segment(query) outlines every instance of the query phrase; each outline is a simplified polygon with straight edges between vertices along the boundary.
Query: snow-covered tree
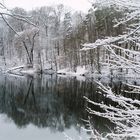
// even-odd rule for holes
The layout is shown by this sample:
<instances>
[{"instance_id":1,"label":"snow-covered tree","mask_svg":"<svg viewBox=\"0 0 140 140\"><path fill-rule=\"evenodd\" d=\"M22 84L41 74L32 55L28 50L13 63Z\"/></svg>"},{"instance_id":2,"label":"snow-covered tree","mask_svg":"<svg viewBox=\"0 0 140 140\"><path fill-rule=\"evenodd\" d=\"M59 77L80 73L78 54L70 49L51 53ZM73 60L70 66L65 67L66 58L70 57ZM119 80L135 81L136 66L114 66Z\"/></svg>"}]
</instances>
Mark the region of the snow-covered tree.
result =
<instances>
[{"instance_id":1,"label":"snow-covered tree","mask_svg":"<svg viewBox=\"0 0 140 140\"><path fill-rule=\"evenodd\" d=\"M114 70L115 69L122 69L122 68L128 71L128 69L130 69L138 72L139 70L139 51L138 53L139 47L139 24L140 26L139 19L139 12L140 12L138 8L139 6L139 4L130 1L126 1L123 3L120 2L122 1L118 1L116 5L116 1L110 1L110 7L113 6L117 10L123 12L123 18L116 18L113 20L114 24L114 29L116 28L121 31L118 32L117 37L115 34L105 33L106 36L96 38L98 39L93 43L87 43L82 46L84 46L83 50L94 49L98 48L103 49L104 49L104 54L106 57L105 61L101 61L100 63L103 63L107 65L109 64L109 68ZM100 5L98 0L99 7L101 10L101 3ZM108 5L106 5L102 8L108 7ZM120 30L122 28L123 26L123 30ZM107 30L111 31L111 29L110 29ZM98 8L97 5L96 8ZM110 13L109 13L107 14L112 14Z\"/></svg>"},{"instance_id":2,"label":"snow-covered tree","mask_svg":"<svg viewBox=\"0 0 140 140\"><path fill-rule=\"evenodd\" d=\"M100 59L100 64L102 67L102 72L108 73L113 76L119 76L118 73L125 77L128 73L130 77L134 77L139 75L140 69L140 54L139 50L140 50L139 46L140 40L139 36L140 30L140 22L139 18L140 14L140 2L133 0L134 1L128 0L110 0L106 1L102 0L98 0L92 5L95 12L99 9L101 10L105 8L114 8L118 11L122 13L122 17L120 17L113 19L114 25L113 30L116 28L121 29L122 26L124 28L118 32L119 34L110 34L106 32L104 37L98 38L93 42L87 43L82 46L84 46L82 50L85 51L94 50L98 48L104 50L102 55L99 57L102 58L104 54L106 59ZM91 133L93 138L98 139L129 139L139 139L140 137L139 133L137 133L139 129L140 119L139 105L140 106L139 100L134 100L130 97L126 97L119 92L119 95L116 95L108 85L106 86L99 82L96 82L99 87L97 92L109 100L114 103L112 104L104 102L96 102L91 100L86 97L85 98L89 104L87 111L89 112L90 116L95 115L108 120L115 125L114 129L110 130L110 133L101 133L92 126L91 116L88 122ZM140 87L134 85L126 84L129 90L122 92L129 93L139 95L139 91ZM101 111L97 111L90 106L94 106L99 107ZM108 28L109 32L113 29ZM112 13L107 13L110 14Z\"/></svg>"},{"instance_id":3,"label":"snow-covered tree","mask_svg":"<svg viewBox=\"0 0 140 140\"><path fill-rule=\"evenodd\" d=\"M18 32L18 35L16 35L14 45L15 43L14 47L15 46L18 53L20 57L20 58L24 58L25 54L27 57L27 63L32 65L33 67L34 58L35 48L37 49L35 50L40 49L36 47L40 47L38 45L39 40L38 42L38 39L39 32L38 28L30 28L32 29L27 29L21 32Z\"/></svg>"}]
</instances>

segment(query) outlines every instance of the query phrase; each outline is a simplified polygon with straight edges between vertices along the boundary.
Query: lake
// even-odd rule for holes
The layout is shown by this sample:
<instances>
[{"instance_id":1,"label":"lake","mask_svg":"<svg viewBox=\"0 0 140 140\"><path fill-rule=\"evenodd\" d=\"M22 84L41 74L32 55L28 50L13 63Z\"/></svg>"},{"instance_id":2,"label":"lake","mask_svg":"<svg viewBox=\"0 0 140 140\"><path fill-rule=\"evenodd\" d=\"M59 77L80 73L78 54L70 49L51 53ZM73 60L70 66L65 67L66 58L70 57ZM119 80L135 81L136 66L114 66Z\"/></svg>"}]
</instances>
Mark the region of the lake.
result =
<instances>
[{"instance_id":1,"label":"lake","mask_svg":"<svg viewBox=\"0 0 140 140\"><path fill-rule=\"evenodd\" d=\"M32 140L47 140L45 139L54 140L70 140L71 137L74 140L85 140L89 138L90 134L83 129L88 127L84 120L87 120L89 115L86 110L88 103L83 97L85 96L97 102L106 102L110 104L115 104L104 97L106 96L99 94L98 93L97 85L94 81L95 79L90 79L71 77L64 77L53 75L40 75L32 77L32 76L17 77L8 75L0 74L0 140ZM125 94L121 90L128 87L123 86L122 82L124 79L102 79L98 79L96 80L101 80L106 84L108 84L112 87L116 94L123 94L126 96L133 96L130 94ZM91 116L93 120L93 126L97 129L102 132L107 132L115 126L108 121L109 120L102 119L96 116ZM95 106L91 106L92 109L100 111L100 109ZM131 97L140 99L139 95L135 96Z\"/></svg>"}]
</instances>

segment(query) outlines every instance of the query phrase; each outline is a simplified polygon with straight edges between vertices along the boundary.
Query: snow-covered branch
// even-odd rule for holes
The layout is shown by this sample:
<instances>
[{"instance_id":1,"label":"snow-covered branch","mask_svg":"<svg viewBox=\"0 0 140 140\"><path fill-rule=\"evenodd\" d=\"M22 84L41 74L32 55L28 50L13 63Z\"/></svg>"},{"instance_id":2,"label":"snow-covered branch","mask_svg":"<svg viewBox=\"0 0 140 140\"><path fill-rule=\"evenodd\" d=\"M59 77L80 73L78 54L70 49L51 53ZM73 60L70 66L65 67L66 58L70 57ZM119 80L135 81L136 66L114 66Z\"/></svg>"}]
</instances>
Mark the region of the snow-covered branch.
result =
<instances>
[{"instance_id":1,"label":"snow-covered branch","mask_svg":"<svg viewBox=\"0 0 140 140\"><path fill-rule=\"evenodd\" d=\"M30 19L29 21L29 17L27 17L21 14L16 14L14 13L10 10L2 3L0 3L0 7L1 11L0 10L0 15L3 20L8 26L11 30L13 30L18 36L18 33L16 31L8 21L7 18L10 17L11 17L17 20L22 21L31 25L35 27L37 27L33 22L32 23Z\"/></svg>"},{"instance_id":2,"label":"snow-covered branch","mask_svg":"<svg viewBox=\"0 0 140 140\"><path fill-rule=\"evenodd\" d=\"M140 122L140 111L138 106L140 106L140 101L138 100L132 100L131 98L127 98L121 95L115 95L109 86L108 88L101 83L100 82L96 82L98 85L101 92L98 93L101 94L106 94L106 98L110 99L111 100L117 104L117 106L109 105L105 103L98 103L89 99L86 97L84 97L87 102L92 105L97 106L103 110L103 112L101 112L94 110L89 107L87 107L87 111L88 111L90 115L94 115L110 120L114 125L115 123L115 127L114 131L109 133L104 136L106 138L111 138L116 139L114 138L122 139L130 137L128 138L140 138L139 132L136 130L140 130L140 126L139 128ZM101 138L103 138L102 136Z\"/></svg>"}]
</instances>

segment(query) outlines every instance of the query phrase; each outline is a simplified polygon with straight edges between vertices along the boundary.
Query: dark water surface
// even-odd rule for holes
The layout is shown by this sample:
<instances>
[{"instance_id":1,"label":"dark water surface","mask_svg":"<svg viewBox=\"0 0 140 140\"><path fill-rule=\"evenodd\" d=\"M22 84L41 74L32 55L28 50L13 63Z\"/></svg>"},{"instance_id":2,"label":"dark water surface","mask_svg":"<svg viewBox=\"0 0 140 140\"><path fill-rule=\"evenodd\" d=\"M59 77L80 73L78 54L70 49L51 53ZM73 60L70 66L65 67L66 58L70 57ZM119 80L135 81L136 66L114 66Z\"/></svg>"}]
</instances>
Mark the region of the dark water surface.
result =
<instances>
[{"instance_id":1,"label":"dark water surface","mask_svg":"<svg viewBox=\"0 0 140 140\"><path fill-rule=\"evenodd\" d=\"M74 78L65 78L54 76L46 76L28 77L30 76L24 77L16 77L12 76L0 75L0 140L43 140L49 139L52 140L61 140L65 139L65 134L75 139L79 139L81 136L83 139L87 138L86 132L82 131L81 127L84 127L84 123L80 118L87 118L87 114L85 110L85 102L83 99L83 95L87 94L85 90L88 92L88 87L86 90L86 85L84 82L78 81Z\"/></svg>"},{"instance_id":2,"label":"dark water surface","mask_svg":"<svg viewBox=\"0 0 140 140\"><path fill-rule=\"evenodd\" d=\"M82 119L88 119L88 114L85 109L86 109L87 103L83 98L83 95L97 102L110 102L106 98L97 92L97 85L91 80L78 80L74 77L69 78L56 76L42 76L30 77L32 76L20 77L8 76L0 74L0 140L62 140L66 139L66 135L73 138L73 140L86 140L89 136L81 127L85 128L86 126ZM100 129L101 131L105 131L107 128L107 124L110 128L111 126L108 121L95 116L93 120L93 126ZM122 86L122 82L119 81L114 83L111 81L104 81L109 84L113 87L116 94L121 92ZM92 109L98 110L98 107L92 107ZM133 98L139 98L138 96Z\"/></svg>"}]
</instances>

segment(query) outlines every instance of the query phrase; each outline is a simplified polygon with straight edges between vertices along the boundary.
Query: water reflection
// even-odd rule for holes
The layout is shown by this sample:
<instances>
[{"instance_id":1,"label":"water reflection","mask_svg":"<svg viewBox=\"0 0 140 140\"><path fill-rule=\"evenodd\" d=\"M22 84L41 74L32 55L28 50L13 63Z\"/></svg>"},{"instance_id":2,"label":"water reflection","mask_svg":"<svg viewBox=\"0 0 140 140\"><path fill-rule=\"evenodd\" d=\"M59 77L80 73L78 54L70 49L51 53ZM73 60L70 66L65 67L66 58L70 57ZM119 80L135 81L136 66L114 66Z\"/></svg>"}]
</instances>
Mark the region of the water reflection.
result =
<instances>
[{"instance_id":1,"label":"water reflection","mask_svg":"<svg viewBox=\"0 0 140 140\"><path fill-rule=\"evenodd\" d=\"M31 124L35 125L39 128L48 128L54 132L63 132L67 129L71 129L71 127L75 127L76 131L81 131L79 126L84 126L84 122L80 118L87 118L87 113L85 110L85 105L86 103L83 97L85 94L89 95L89 91L93 90L94 86L89 85L83 81L77 81L76 78L65 78L54 76L48 76L26 77L15 77L0 75L0 113L5 114L15 123L18 128L24 128Z\"/></svg>"},{"instance_id":2,"label":"water reflection","mask_svg":"<svg viewBox=\"0 0 140 140\"><path fill-rule=\"evenodd\" d=\"M70 129L73 125L79 132L81 128L76 125L86 127L82 119L87 119L89 114L87 113L85 109L87 106L87 102L82 97L85 96L94 101L99 102L103 102L106 104L118 105L106 98L106 95L98 93L97 85L93 81L92 79L84 81L80 81L73 77L69 78L59 77L55 75L51 76L21 77L14 77L10 76L0 75L0 114L6 114L9 118L13 120L16 125L20 128L24 128L30 124L32 124L40 128L48 128L54 132L62 132L66 129ZM116 94L122 94L125 96L132 96L133 100L134 98L140 99L140 95L135 96L124 92L128 87L123 84L122 80L113 80L108 79L111 81L106 81L106 84L108 84L112 87ZM93 126L103 132L108 131L114 127L108 120L103 119L96 116L92 116L93 118ZM92 110L102 111L99 107L91 105Z\"/></svg>"}]
</instances>

